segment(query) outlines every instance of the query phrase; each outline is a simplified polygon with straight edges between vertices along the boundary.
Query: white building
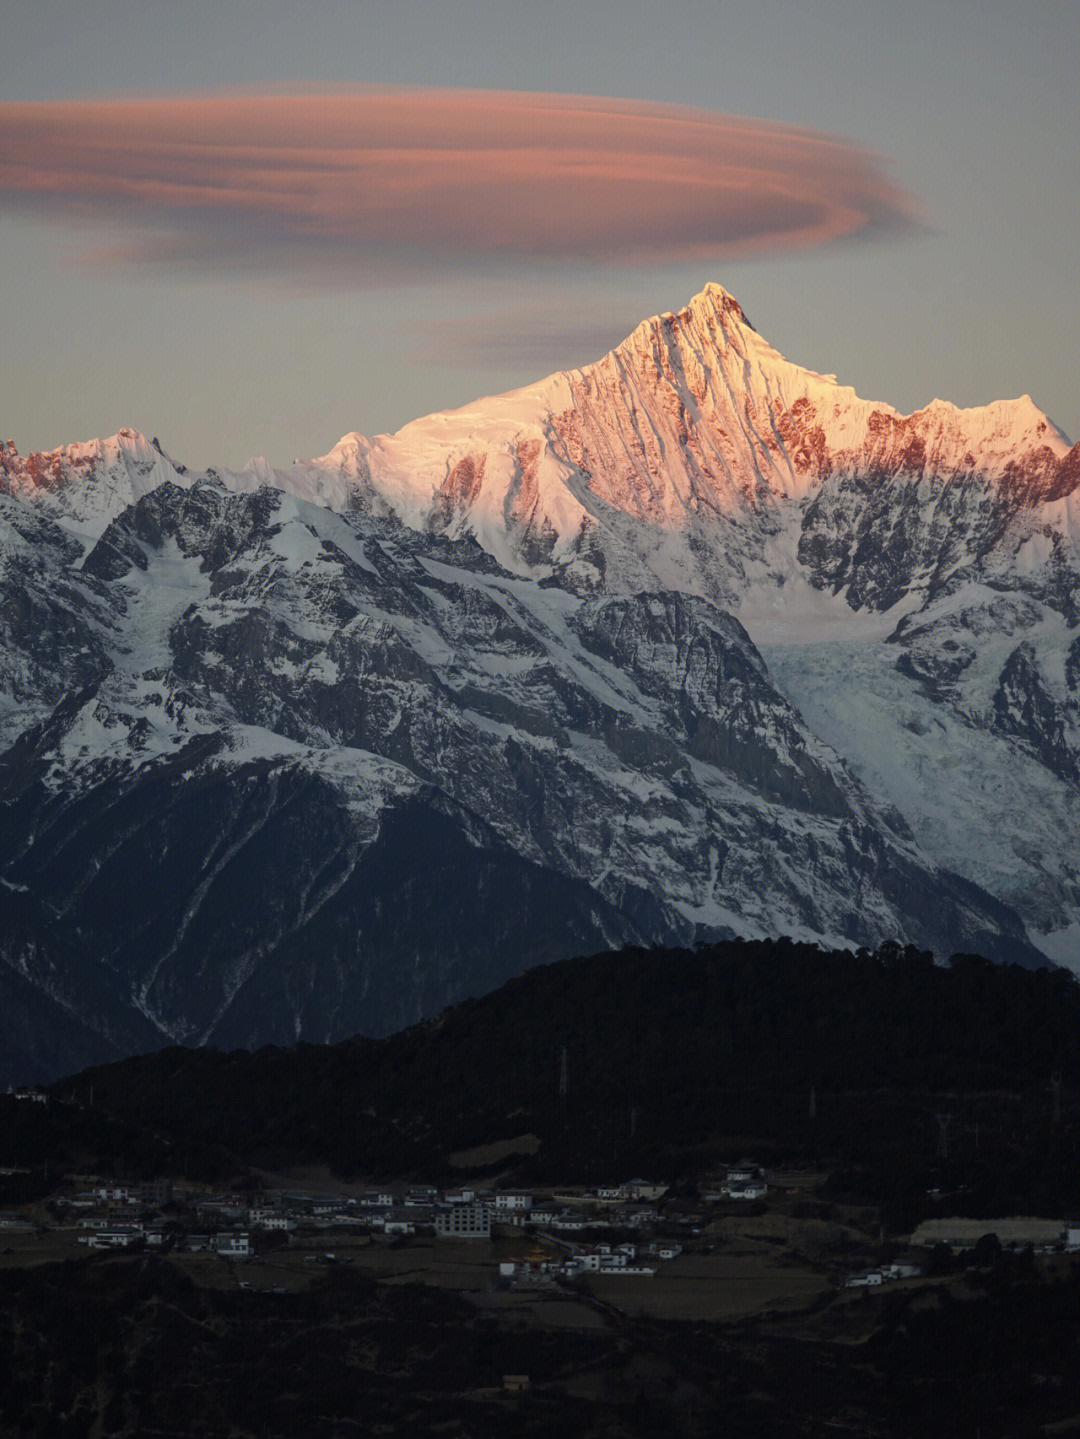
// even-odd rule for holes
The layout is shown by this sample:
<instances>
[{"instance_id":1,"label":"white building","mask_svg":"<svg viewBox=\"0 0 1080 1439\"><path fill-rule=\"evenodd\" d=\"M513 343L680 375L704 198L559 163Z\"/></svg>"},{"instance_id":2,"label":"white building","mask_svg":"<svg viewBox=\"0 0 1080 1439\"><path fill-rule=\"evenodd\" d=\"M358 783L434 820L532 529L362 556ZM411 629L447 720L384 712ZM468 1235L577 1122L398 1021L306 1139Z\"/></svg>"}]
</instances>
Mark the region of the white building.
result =
<instances>
[{"instance_id":1,"label":"white building","mask_svg":"<svg viewBox=\"0 0 1080 1439\"><path fill-rule=\"evenodd\" d=\"M881 1271L884 1279L895 1280L917 1277L922 1274L922 1267L914 1262L901 1261L888 1264L882 1266Z\"/></svg>"},{"instance_id":2,"label":"white building","mask_svg":"<svg viewBox=\"0 0 1080 1439\"><path fill-rule=\"evenodd\" d=\"M491 1209L487 1206L476 1202L468 1203L461 1202L441 1206L435 1211L434 1223L436 1235L445 1238L474 1239L489 1239L491 1235Z\"/></svg>"},{"instance_id":3,"label":"white building","mask_svg":"<svg viewBox=\"0 0 1080 1439\"><path fill-rule=\"evenodd\" d=\"M764 1198L767 1193L767 1185L763 1179L736 1182L730 1182L725 1187L724 1192L730 1199L753 1200Z\"/></svg>"},{"instance_id":4,"label":"white building","mask_svg":"<svg viewBox=\"0 0 1080 1439\"><path fill-rule=\"evenodd\" d=\"M613 1251L609 1245L601 1245L593 1249L580 1252L578 1256L582 1267L585 1271L604 1272L625 1268L628 1263L628 1257L625 1252Z\"/></svg>"},{"instance_id":5,"label":"white building","mask_svg":"<svg viewBox=\"0 0 1080 1439\"><path fill-rule=\"evenodd\" d=\"M93 1248L125 1248L144 1238L144 1231L137 1226L114 1226L107 1228L99 1229L94 1232L88 1241L89 1246Z\"/></svg>"},{"instance_id":6,"label":"white building","mask_svg":"<svg viewBox=\"0 0 1080 1439\"><path fill-rule=\"evenodd\" d=\"M718 1197L749 1200L762 1198L768 1193L765 1173L761 1166L749 1160L744 1160L728 1168L725 1181L718 1192L714 1189L709 1191L706 1200L714 1200Z\"/></svg>"},{"instance_id":7,"label":"white building","mask_svg":"<svg viewBox=\"0 0 1080 1439\"><path fill-rule=\"evenodd\" d=\"M133 1194L127 1187L119 1186L103 1186L92 1192L98 1203L122 1205L139 1202L139 1194Z\"/></svg>"},{"instance_id":8,"label":"white building","mask_svg":"<svg viewBox=\"0 0 1080 1439\"><path fill-rule=\"evenodd\" d=\"M657 1210L653 1208L642 1208L630 1211L622 1217L622 1223L630 1227L640 1228L654 1223L660 1218Z\"/></svg>"},{"instance_id":9,"label":"white building","mask_svg":"<svg viewBox=\"0 0 1080 1439\"><path fill-rule=\"evenodd\" d=\"M588 1219L570 1214L563 1213L550 1221L548 1227L561 1232L578 1232L595 1226L591 1224Z\"/></svg>"},{"instance_id":10,"label":"white building","mask_svg":"<svg viewBox=\"0 0 1080 1439\"><path fill-rule=\"evenodd\" d=\"M496 1210L523 1213L531 1210L533 1203L533 1197L532 1192L512 1190L498 1191L494 1196L494 1203Z\"/></svg>"}]
</instances>

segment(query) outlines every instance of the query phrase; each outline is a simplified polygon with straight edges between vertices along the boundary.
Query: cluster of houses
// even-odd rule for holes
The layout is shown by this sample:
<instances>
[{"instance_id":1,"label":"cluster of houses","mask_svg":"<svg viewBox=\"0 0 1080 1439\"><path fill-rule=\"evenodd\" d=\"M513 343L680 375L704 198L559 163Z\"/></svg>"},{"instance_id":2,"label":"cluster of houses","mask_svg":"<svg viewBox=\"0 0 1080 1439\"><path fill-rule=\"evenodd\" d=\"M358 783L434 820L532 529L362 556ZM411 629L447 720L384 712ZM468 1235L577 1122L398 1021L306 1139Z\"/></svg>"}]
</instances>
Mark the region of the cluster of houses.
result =
<instances>
[{"instance_id":1,"label":"cluster of houses","mask_svg":"<svg viewBox=\"0 0 1080 1439\"><path fill-rule=\"evenodd\" d=\"M656 1222L659 1211L646 1201L662 1198L668 1186L635 1179L621 1185L563 1194L541 1201L533 1191L521 1189L481 1190L465 1186L440 1190L431 1184L377 1189L349 1197L282 1191L260 1197L209 1193L163 1180L137 1186L104 1183L82 1190L63 1203L78 1227L86 1231L81 1241L94 1248L125 1248L141 1241L152 1247L213 1251L231 1259L250 1255L253 1233L348 1227L395 1237L426 1231L446 1239L489 1239L494 1225L532 1226L561 1232L640 1227ZM154 1211L170 1211L180 1205L185 1218L163 1218Z\"/></svg>"},{"instance_id":2,"label":"cluster of houses","mask_svg":"<svg viewBox=\"0 0 1080 1439\"><path fill-rule=\"evenodd\" d=\"M630 1262L637 1252L632 1244L581 1248L572 1241L575 1234L647 1230L660 1220L659 1204L669 1192L666 1184L638 1178L620 1184L554 1192L513 1189L484 1190L466 1185L440 1189L432 1185L393 1186L348 1196L281 1191L254 1196L231 1193L215 1194L167 1179L137 1186L95 1180L61 1203L64 1214L82 1232L80 1241L94 1248L126 1248L141 1242L150 1247L213 1252L234 1260L249 1256L256 1234L345 1227L395 1237L427 1232L446 1239L489 1239L494 1227L531 1228L561 1239L571 1256L558 1265L567 1274L598 1270L623 1273L650 1273L648 1266ZM731 1166L722 1184L703 1193L704 1200L761 1198L767 1190L763 1169L752 1162ZM649 1259L673 1258L680 1246L660 1243L650 1248ZM701 1216L665 1212L665 1218L675 1224L697 1223ZM0 1216L0 1228L24 1224L18 1216Z\"/></svg>"},{"instance_id":3,"label":"cluster of houses","mask_svg":"<svg viewBox=\"0 0 1080 1439\"><path fill-rule=\"evenodd\" d=\"M8 1096L14 1099L47 1105L49 1101L49 1095L43 1090L35 1087L27 1088L16 1088L10 1085L6 1092Z\"/></svg>"},{"instance_id":4,"label":"cluster of houses","mask_svg":"<svg viewBox=\"0 0 1080 1439\"><path fill-rule=\"evenodd\" d=\"M642 1260L673 1260L682 1252L682 1246L673 1243L661 1241L652 1243L642 1250L632 1243L609 1244L601 1243L587 1247L567 1245L569 1252L561 1259L539 1250L521 1258L512 1258L499 1263L500 1276L516 1283L528 1283L547 1278L573 1279L588 1274L652 1277L656 1272L655 1266Z\"/></svg>"},{"instance_id":5,"label":"cluster of houses","mask_svg":"<svg viewBox=\"0 0 1080 1439\"><path fill-rule=\"evenodd\" d=\"M920 1224L912 1237L913 1245L932 1246L944 1244L957 1251L971 1248L983 1237L994 1234L1003 1248L1031 1248L1036 1252L1048 1253L1061 1251L1074 1252L1080 1249L1080 1220L1063 1221L1024 1217L1010 1217L998 1219L945 1218L928 1220Z\"/></svg>"},{"instance_id":6,"label":"cluster of houses","mask_svg":"<svg viewBox=\"0 0 1080 1439\"><path fill-rule=\"evenodd\" d=\"M769 1191L764 1170L753 1161L745 1160L729 1168L722 1184L717 1187L706 1188L703 1193L703 1197L706 1202L713 1203L728 1199L745 1200L763 1200Z\"/></svg>"},{"instance_id":7,"label":"cluster of houses","mask_svg":"<svg viewBox=\"0 0 1080 1439\"><path fill-rule=\"evenodd\" d=\"M431 1194L427 1201L429 1213L416 1217L415 1223L429 1222L437 1235L448 1238L489 1238L493 1224L521 1227L530 1226L561 1233L617 1227L635 1229L656 1222L659 1211L641 1200L662 1198L668 1186L635 1179L622 1185L569 1193L557 1193L543 1199L529 1189L508 1189L489 1192L466 1188L445 1191L440 1195ZM382 1219L377 1206L369 1219L374 1228L392 1222L390 1215ZM358 1202L362 1216L365 1202L362 1197Z\"/></svg>"},{"instance_id":8,"label":"cluster of houses","mask_svg":"<svg viewBox=\"0 0 1080 1439\"><path fill-rule=\"evenodd\" d=\"M653 1203L666 1193L667 1186L642 1180L631 1180L624 1184L571 1192L556 1192L542 1199L529 1190L508 1190L472 1195L472 1203L486 1207L496 1222L517 1226L529 1225L561 1233L608 1228L638 1229L655 1223L660 1214ZM436 1231L442 1232L436 1219Z\"/></svg>"},{"instance_id":9,"label":"cluster of houses","mask_svg":"<svg viewBox=\"0 0 1080 1439\"><path fill-rule=\"evenodd\" d=\"M980 1239L993 1234L1004 1249L1030 1248L1035 1253L1077 1252L1080 1248L1080 1221L1065 1222L1035 1218L1011 1217L996 1220L953 1218L927 1220L918 1226L910 1241L913 1247L933 1247L944 1245L957 1252L973 1249ZM844 1281L845 1288L875 1287L896 1280L917 1277L923 1273L923 1266L915 1260L907 1259L850 1274Z\"/></svg>"},{"instance_id":10,"label":"cluster of houses","mask_svg":"<svg viewBox=\"0 0 1080 1439\"><path fill-rule=\"evenodd\" d=\"M587 1273L604 1274L653 1276L655 1269L639 1262L635 1244L624 1243L617 1245L599 1244L594 1247L582 1248L574 1247L572 1252L559 1259L540 1252L522 1258L503 1261L499 1266L500 1276L517 1282L528 1281L547 1276L553 1278L575 1278Z\"/></svg>"},{"instance_id":11,"label":"cluster of houses","mask_svg":"<svg viewBox=\"0 0 1080 1439\"><path fill-rule=\"evenodd\" d=\"M888 1282L921 1276L922 1267L915 1263L905 1261L886 1264L874 1269L868 1269L851 1274L844 1281L844 1288L875 1287Z\"/></svg>"},{"instance_id":12,"label":"cluster of houses","mask_svg":"<svg viewBox=\"0 0 1080 1439\"><path fill-rule=\"evenodd\" d=\"M126 1248L138 1243L160 1248L213 1251L234 1259L251 1254L253 1235L275 1231L288 1235L299 1229L345 1227L395 1237L427 1232L446 1239L488 1239L494 1226L531 1227L562 1239L571 1250L574 1235L648 1230L658 1222L668 1185L639 1177L619 1184L572 1190L482 1189L466 1185L440 1189L432 1185L390 1186L348 1196L281 1191L254 1196L231 1193L216 1194L166 1178L138 1186L84 1178L85 1187L61 1202L62 1214L82 1232L81 1242L95 1248ZM759 1198L766 1192L765 1175L758 1165L746 1161L729 1169L721 1187L703 1193L706 1202L730 1198ZM605 1255L605 1268L639 1272L622 1261L623 1249L587 1251ZM702 1216L665 1212L665 1219L675 1224L697 1223ZM15 1215L0 1217L0 1227L19 1227L28 1222Z\"/></svg>"}]
</instances>

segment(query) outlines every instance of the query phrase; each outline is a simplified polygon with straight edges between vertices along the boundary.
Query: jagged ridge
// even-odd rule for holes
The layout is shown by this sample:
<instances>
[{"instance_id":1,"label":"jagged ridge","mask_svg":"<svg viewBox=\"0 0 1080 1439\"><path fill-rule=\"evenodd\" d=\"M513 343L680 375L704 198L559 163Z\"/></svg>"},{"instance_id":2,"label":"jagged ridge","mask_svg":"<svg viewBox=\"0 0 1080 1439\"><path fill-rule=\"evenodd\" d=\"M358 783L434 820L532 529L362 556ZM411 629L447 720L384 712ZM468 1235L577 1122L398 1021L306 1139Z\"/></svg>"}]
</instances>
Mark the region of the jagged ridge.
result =
<instances>
[{"instance_id":1,"label":"jagged ridge","mask_svg":"<svg viewBox=\"0 0 1080 1439\"><path fill-rule=\"evenodd\" d=\"M946 877L944 865L1017 907L1060 959L1079 920L1080 770L1080 453L1026 397L965 412L939 401L908 417L785 360L758 335L728 292L711 285L684 310L648 320L601 362L371 439L351 433L325 456L278 471L256 458L241 471L194 475L136 432L25 459L0 448L8 539L0 554L4 732L27 737L18 762L20 821L38 832L59 788L115 797L86 825L101 845L113 815L163 765L187 781L213 769L226 812L243 815L247 790L272 774L283 795L320 796L338 875L353 875L385 816L436 810L471 846L589 891L558 900L581 917L576 940L784 930L837 942L900 935L936 945L1024 946L1014 914ZM170 1010L169 960L132 983L153 1022L182 1035L248 1034L237 995L289 929L312 937L306 898L270 941L245 938L245 960L197 1015ZM343 980L312 1005L296 998L313 977L285 967L251 986L250 1024L277 1004L320 1035L347 1011ZM198 851L191 894L211 893L232 860ZM421 980L384 1010L397 1023L433 1000ZM328 879L304 857L302 891L319 898ZM178 765L177 748L214 737L215 751ZM33 882L47 882L49 846L42 840ZM817 738L851 760L862 788Z\"/></svg>"}]
</instances>

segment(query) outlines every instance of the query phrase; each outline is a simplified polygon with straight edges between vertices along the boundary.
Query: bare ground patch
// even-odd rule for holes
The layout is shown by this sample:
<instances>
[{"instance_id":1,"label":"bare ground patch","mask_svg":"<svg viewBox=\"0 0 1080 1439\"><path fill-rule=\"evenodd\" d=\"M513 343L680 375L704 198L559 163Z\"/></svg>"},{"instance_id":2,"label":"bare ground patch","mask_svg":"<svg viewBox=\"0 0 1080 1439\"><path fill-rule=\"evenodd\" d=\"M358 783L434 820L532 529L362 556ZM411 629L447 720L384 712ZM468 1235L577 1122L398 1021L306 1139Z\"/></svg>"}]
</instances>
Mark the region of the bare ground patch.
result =
<instances>
[{"instance_id":1,"label":"bare ground patch","mask_svg":"<svg viewBox=\"0 0 1080 1439\"><path fill-rule=\"evenodd\" d=\"M625 1278L602 1276L588 1281L591 1293L631 1315L639 1314L664 1319L718 1322L757 1315L769 1311L802 1309L833 1288L827 1279L812 1270L778 1264L767 1256L722 1254L711 1256L686 1256L661 1266L652 1278L629 1276Z\"/></svg>"},{"instance_id":2,"label":"bare ground patch","mask_svg":"<svg viewBox=\"0 0 1080 1439\"><path fill-rule=\"evenodd\" d=\"M533 1155L539 1150L541 1142L535 1134L526 1134L518 1137L451 1153L448 1157L448 1162L452 1167L466 1169L485 1166L520 1155Z\"/></svg>"}]
</instances>

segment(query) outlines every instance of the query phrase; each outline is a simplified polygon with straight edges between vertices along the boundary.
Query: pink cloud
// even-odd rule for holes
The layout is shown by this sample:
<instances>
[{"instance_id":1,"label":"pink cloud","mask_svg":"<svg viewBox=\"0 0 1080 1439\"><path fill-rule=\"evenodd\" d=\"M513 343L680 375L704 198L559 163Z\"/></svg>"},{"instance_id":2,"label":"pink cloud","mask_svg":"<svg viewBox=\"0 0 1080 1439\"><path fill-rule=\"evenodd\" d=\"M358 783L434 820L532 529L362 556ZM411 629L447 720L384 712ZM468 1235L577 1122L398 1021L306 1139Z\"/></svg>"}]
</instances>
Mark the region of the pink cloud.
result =
<instances>
[{"instance_id":1,"label":"pink cloud","mask_svg":"<svg viewBox=\"0 0 1080 1439\"><path fill-rule=\"evenodd\" d=\"M887 179L879 159L835 137L679 107L569 96L388 88L343 96L257 96L0 104L0 203L32 205L40 213L119 226L120 239L97 253L96 261L114 268L134 264L262 270L361 282L462 272L506 261L635 264L705 261L822 245L838 239L904 231L916 221L915 203Z\"/></svg>"}]
</instances>

